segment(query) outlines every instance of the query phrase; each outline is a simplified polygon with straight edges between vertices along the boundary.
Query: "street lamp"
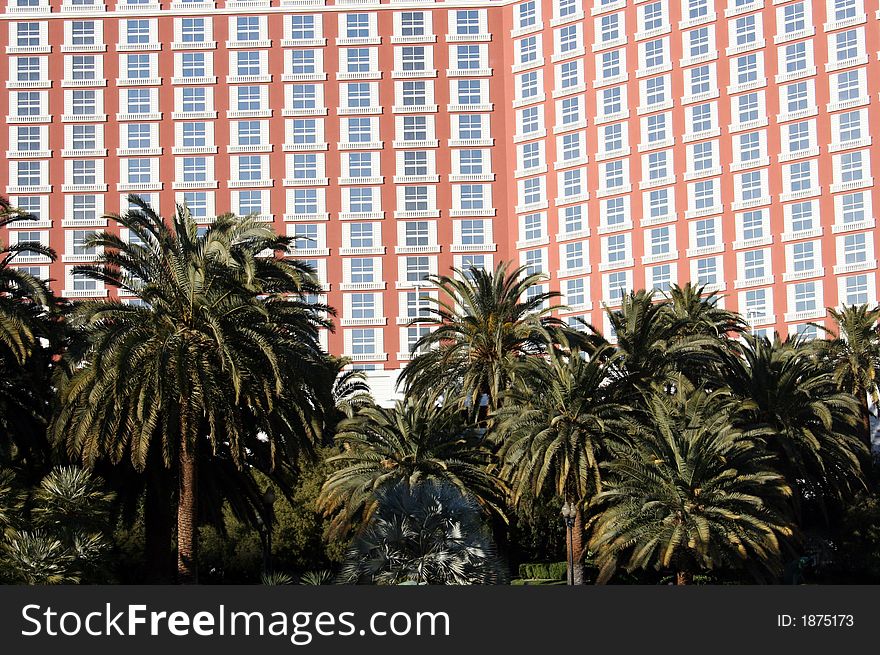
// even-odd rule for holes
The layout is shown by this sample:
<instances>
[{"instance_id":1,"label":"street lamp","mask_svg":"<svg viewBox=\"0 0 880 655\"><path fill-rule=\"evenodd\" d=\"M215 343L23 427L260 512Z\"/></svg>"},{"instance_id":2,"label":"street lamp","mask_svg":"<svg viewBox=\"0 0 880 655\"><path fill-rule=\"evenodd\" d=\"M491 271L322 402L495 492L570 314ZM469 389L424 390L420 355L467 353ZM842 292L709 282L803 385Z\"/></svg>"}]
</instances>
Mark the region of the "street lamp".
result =
<instances>
[{"instance_id":1,"label":"street lamp","mask_svg":"<svg viewBox=\"0 0 880 655\"><path fill-rule=\"evenodd\" d=\"M561 512L567 530L568 556L568 576L567 585L574 585L574 564L573 541L573 530L575 522L576 508L574 503L565 502L562 507Z\"/></svg>"},{"instance_id":2,"label":"street lamp","mask_svg":"<svg viewBox=\"0 0 880 655\"><path fill-rule=\"evenodd\" d=\"M273 508L276 498L275 492L271 487L267 487L261 498L263 507L262 518L262 525L264 529L263 556L263 566L264 574L271 573L272 567L272 533L274 518L274 513Z\"/></svg>"}]
</instances>

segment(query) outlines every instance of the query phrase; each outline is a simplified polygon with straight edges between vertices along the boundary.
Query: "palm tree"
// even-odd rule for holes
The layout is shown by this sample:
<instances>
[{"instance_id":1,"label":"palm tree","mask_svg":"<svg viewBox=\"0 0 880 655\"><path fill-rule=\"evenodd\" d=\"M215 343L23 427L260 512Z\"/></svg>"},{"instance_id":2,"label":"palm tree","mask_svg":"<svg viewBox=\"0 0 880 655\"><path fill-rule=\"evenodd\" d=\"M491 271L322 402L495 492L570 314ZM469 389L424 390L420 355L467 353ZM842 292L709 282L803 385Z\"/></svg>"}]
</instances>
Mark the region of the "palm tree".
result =
<instances>
[{"instance_id":1,"label":"palm tree","mask_svg":"<svg viewBox=\"0 0 880 655\"><path fill-rule=\"evenodd\" d=\"M547 277L539 274L526 274L525 266L508 271L507 263L501 262L494 272L476 268L465 271L454 269L453 276L429 276L428 281L440 288L440 299L435 299L428 318L414 319L413 323L438 323L439 327L417 341L413 348L415 355L399 377L408 393L422 394L437 389L454 396L464 407L478 407L485 400L487 407L482 410L482 417L496 409L502 392L507 389L523 367L533 363L536 355L544 353L553 341L553 332L562 329L563 323L549 315L555 308L548 303L560 295L556 292L535 291Z\"/></svg>"},{"instance_id":2,"label":"palm tree","mask_svg":"<svg viewBox=\"0 0 880 655\"><path fill-rule=\"evenodd\" d=\"M757 580L771 580L781 573L783 543L794 535L794 528L784 511L784 498L792 492L783 477L772 469L772 457L763 451L760 431L743 432L732 420L733 405L717 393L679 391L674 395L655 393L648 398L644 423L632 438L628 447L620 448L608 464L604 490L593 500L598 513L593 523L590 546L600 567L598 582L607 582L621 565L625 570L650 569L675 573L677 584L689 584L694 574L720 568L749 571Z\"/></svg>"},{"instance_id":3,"label":"palm tree","mask_svg":"<svg viewBox=\"0 0 880 655\"><path fill-rule=\"evenodd\" d=\"M440 403L436 396L410 396L404 401L398 401L393 408L364 407L353 418L342 421L336 438L342 452L329 458L328 462L338 467L328 477L320 492L319 507L328 515L335 515L331 524L333 533L340 534L353 524L367 520L376 507L376 494L382 489L402 481L414 484L422 480L439 480L450 484L465 494L472 495L487 510L503 517L504 485L487 468L493 459L480 431L452 402Z\"/></svg>"},{"instance_id":4,"label":"palm tree","mask_svg":"<svg viewBox=\"0 0 880 655\"><path fill-rule=\"evenodd\" d=\"M868 305L843 307L839 310L829 307L828 312L835 324L835 329L821 328L832 337L827 340L816 340L820 357L829 361L833 369L834 380L841 390L850 393L858 400L860 407L860 429L862 437L870 451L871 447L870 413L868 398L876 405L880 399L877 382L877 375L880 368L880 332L878 332L878 320L880 320L880 307L869 308Z\"/></svg>"},{"instance_id":5,"label":"palm tree","mask_svg":"<svg viewBox=\"0 0 880 655\"><path fill-rule=\"evenodd\" d=\"M0 358L9 360L20 365L26 361L36 346L39 338L45 336L48 311L52 302L52 295L45 282L12 265L17 257L24 255L41 255L54 261L56 255L52 249L35 242L24 242L13 245L0 244ZM7 199L0 197L0 229L14 221L37 220L11 207Z\"/></svg>"},{"instance_id":6,"label":"palm tree","mask_svg":"<svg viewBox=\"0 0 880 655\"><path fill-rule=\"evenodd\" d=\"M63 337L58 317L58 306L45 281L30 275L25 269L15 266L19 257L38 255L52 261L56 256L51 249L38 243L23 242L13 245L0 244L0 435L0 463L28 468L35 473L44 473L50 450L45 436L47 417L52 394L50 381L53 367L53 358L59 351ZM35 219L11 207L5 198L0 198L0 228L14 221L26 223Z\"/></svg>"},{"instance_id":7,"label":"palm tree","mask_svg":"<svg viewBox=\"0 0 880 655\"><path fill-rule=\"evenodd\" d=\"M688 281L684 286L672 285L669 294L669 307L672 317L685 322L678 331L682 336L693 335L702 335L725 339L743 334L749 326L738 313L724 309L719 306L721 298L716 291L706 292L705 285L695 285Z\"/></svg>"},{"instance_id":8,"label":"palm tree","mask_svg":"<svg viewBox=\"0 0 880 655\"><path fill-rule=\"evenodd\" d=\"M610 378L619 355L606 344L588 358L577 349L568 354L554 353L540 376L512 389L497 415L497 439L505 476L511 483L513 503L518 503L524 497L537 497L549 487L559 497L576 508L571 547L571 560L576 564L573 573L574 584L582 584L582 542L584 526L582 509L601 487L600 463L606 452L606 443L624 428L624 415L630 410L616 401L616 388Z\"/></svg>"},{"instance_id":9,"label":"palm tree","mask_svg":"<svg viewBox=\"0 0 880 655\"><path fill-rule=\"evenodd\" d=\"M619 360L617 376L623 379L629 401L635 403L641 395L655 388L673 389L682 384L700 384L712 369L719 343L715 336L690 332L691 321L688 317L675 315L667 300L657 297L655 292L640 290L623 297L621 308L607 310L617 349L622 355Z\"/></svg>"},{"instance_id":10,"label":"palm tree","mask_svg":"<svg viewBox=\"0 0 880 655\"><path fill-rule=\"evenodd\" d=\"M132 234L128 242L109 232L96 235L90 244L103 250L96 265L76 267L75 271L138 297L138 305L111 300L79 303L70 319L86 348L70 363L71 375L61 394L61 407L54 423L55 435L66 444L69 455L91 467L102 458L117 463L127 458L138 472L144 470L153 450L160 452L163 465L177 471L177 514L178 576L182 582L196 581L198 459L225 456L240 470L247 466L252 449L268 450L271 467L282 458L292 462L303 448L310 451L315 439L312 415L318 405L313 383L323 378L324 361L317 338L318 327L330 325L318 313L322 308L306 303L303 296L319 289L308 266L270 255L288 249L291 240L252 220L221 216L202 233L186 207L179 207L169 225L138 197L129 198L137 208L113 219Z\"/></svg>"},{"instance_id":11,"label":"palm tree","mask_svg":"<svg viewBox=\"0 0 880 655\"><path fill-rule=\"evenodd\" d=\"M859 404L852 395L837 388L833 373L825 368L798 339L783 341L746 335L741 346L741 354L728 353L723 366L727 385L741 401L737 419L743 426L765 426L771 430L766 446L775 458L775 464L793 490L794 509L800 513L802 501L813 498L824 512L828 500L843 500L863 486L860 458L865 454L865 447L859 437Z\"/></svg>"},{"instance_id":12,"label":"palm tree","mask_svg":"<svg viewBox=\"0 0 880 655\"><path fill-rule=\"evenodd\" d=\"M504 583L507 578L488 531L482 523L478 504L454 486L433 480L423 480L413 483L402 481L383 489L377 497L378 509L364 530L355 539L347 554L346 562L339 577L341 583L380 584L385 585L410 584L461 585Z\"/></svg>"}]
</instances>

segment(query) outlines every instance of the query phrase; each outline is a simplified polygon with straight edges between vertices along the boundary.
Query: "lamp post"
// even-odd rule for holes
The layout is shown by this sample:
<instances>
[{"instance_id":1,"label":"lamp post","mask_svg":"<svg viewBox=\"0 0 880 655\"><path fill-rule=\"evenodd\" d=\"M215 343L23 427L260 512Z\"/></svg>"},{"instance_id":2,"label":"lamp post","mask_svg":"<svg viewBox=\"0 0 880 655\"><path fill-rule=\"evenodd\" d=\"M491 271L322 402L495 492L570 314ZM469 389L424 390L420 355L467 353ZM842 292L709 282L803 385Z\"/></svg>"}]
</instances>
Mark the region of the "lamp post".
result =
<instances>
[{"instance_id":1,"label":"lamp post","mask_svg":"<svg viewBox=\"0 0 880 655\"><path fill-rule=\"evenodd\" d=\"M269 574L272 570L272 533L274 518L274 505L276 498L275 492L271 487L267 487L261 498L263 509L262 523L264 530L263 555L263 566L264 574Z\"/></svg>"},{"instance_id":2,"label":"lamp post","mask_svg":"<svg viewBox=\"0 0 880 655\"><path fill-rule=\"evenodd\" d=\"M568 576L567 585L574 585L574 564L573 541L573 531L575 520L576 509L574 503L570 503L566 501L563 505L561 510L561 514L567 530L568 558Z\"/></svg>"}]
</instances>

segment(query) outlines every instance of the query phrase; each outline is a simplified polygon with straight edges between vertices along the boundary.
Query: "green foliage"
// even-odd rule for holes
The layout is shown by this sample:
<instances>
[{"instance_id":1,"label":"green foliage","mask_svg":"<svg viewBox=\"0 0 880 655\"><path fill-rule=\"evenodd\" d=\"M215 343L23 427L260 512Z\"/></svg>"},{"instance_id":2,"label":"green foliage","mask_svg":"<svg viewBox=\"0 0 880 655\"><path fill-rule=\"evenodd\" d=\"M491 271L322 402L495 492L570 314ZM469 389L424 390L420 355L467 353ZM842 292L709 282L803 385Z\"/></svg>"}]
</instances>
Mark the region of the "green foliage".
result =
<instances>
[{"instance_id":1,"label":"green foliage","mask_svg":"<svg viewBox=\"0 0 880 655\"><path fill-rule=\"evenodd\" d=\"M377 493L402 481L413 485L423 480L443 481L476 498L479 503L490 511L503 516L504 486L489 467L493 462L492 454L476 426L452 403L441 403L436 395L411 396L391 408L365 407L354 417L341 422L337 439L341 452L329 458L328 463L335 467L322 488L319 505L332 518L333 535L343 535L350 526L361 524L375 510Z\"/></svg>"},{"instance_id":2,"label":"green foliage","mask_svg":"<svg viewBox=\"0 0 880 655\"><path fill-rule=\"evenodd\" d=\"M6 525L0 540L0 580L15 584L55 584L102 581L106 579L108 566L110 511L114 495L104 489L103 482L87 471L74 467L55 467L34 489L23 488L7 470L0 470L0 520Z\"/></svg>"},{"instance_id":3,"label":"green foliage","mask_svg":"<svg viewBox=\"0 0 880 655\"><path fill-rule=\"evenodd\" d=\"M339 578L340 583L393 585L408 583L446 585L499 584L507 581L506 571L496 554L494 545L482 521L479 506L450 483L425 480L412 484L401 482L380 491L377 497L377 510L366 527L355 539L347 554L346 561Z\"/></svg>"},{"instance_id":4,"label":"green foliage","mask_svg":"<svg viewBox=\"0 0 880 655\"><path fill-rule=\"evenodd\" d=\"M302 575L300 579L300 585L316 586L329 585L333 583L335 577L332 571L327 569L320 569L322 570L309 571Z\"/></svg>"},{"instance_id":5,"label":"green foliage","mask_svg":"<svg viewBox=\"0 0 880 655\"><path fill-rule=\"evenodd\" d=\"M293 578L288 574L280 572L273 572L269 573L264 573L261 577L261 584L268 586L290 585L295 583L294 582Z\"/></svg>"},{"instance_id":6,"label":"green foliage","mask_svg":"<svg viewBox=\"0 0 880 655\"><path fill-rule=\"evenodd\" d=\"M554 341L554 334L562 329L563 324L549 313L557 308L548 302L560 296L558 292L540 292L529 296L530 291L547 280L542 274L526 274L525 266L509 270L503 261L493 272L481 269L453 270L453 276L429 276L429 281L441 288L440 299L430 299L434 306L425 320L416 319L414 323L440 323L439 327L420 339L412 348L416 354L404 370L400 379L409 394L435 394L440 390L465 408L478 407L485 397L489 410L497 408L503 393L523 369L533 367L538 360L533 355L544 353Z\"/></svg>"},{"instance_id":7,"label":"green foliage","mask_svg":"<svg viewBox=\"0 0 880 655\"><path fill-rule=\"evenodd\" d=\"M550 563L528 563L520 564L518 572L520 578L530 580L565 580L567 573L567 562L552 562Z\"/></svg>"},{"instance_id":8,"label":"green foliage","mask_svg":"<svg viewBox=\"0 0 880 655\"><path fill-rule=\"evenodd\" d=\"M604 490L593 501L599 514L593 520L590 546L600 567L599 582L608 581L620 565L627 571L650 568L678 573L682 580L715 568L742 570L759 580L772 580L782 572L783 551L796 530L785 510L785 499L792 493L789 484L769 466L773 458L764 449L764 440L773 434L765 430L742 431L731 419L736 406L725 393L679 392L673 396L656 393L648 397L644 424L632 436L629 445L619 448L610 462Z\"/></svg>"}]
</instances>

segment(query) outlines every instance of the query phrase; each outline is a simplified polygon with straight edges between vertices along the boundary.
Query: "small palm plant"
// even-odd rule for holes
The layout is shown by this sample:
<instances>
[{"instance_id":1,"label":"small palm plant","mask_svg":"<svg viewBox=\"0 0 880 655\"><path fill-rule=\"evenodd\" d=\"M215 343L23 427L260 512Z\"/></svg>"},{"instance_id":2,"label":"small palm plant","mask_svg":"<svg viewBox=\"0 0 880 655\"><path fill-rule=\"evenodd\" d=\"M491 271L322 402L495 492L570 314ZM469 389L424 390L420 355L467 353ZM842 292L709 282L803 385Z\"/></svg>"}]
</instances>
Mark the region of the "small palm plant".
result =
<instances>
[{"instance_id":1,"label":"small palm plant","mask_svg":"<svg viewBox=\"0 0 880 655\"><path fill-rule=\"evenodd\" d=\"M433 480L414 483L401 482L379 493L377 511L361 534L356 537L349 551L339 579L343 584L377 584L384 585L417 584L452 585L499 584L508 580L488 532L481 520L480 509L476 502L451 485Z\"/></svg>"}]
</instances>

